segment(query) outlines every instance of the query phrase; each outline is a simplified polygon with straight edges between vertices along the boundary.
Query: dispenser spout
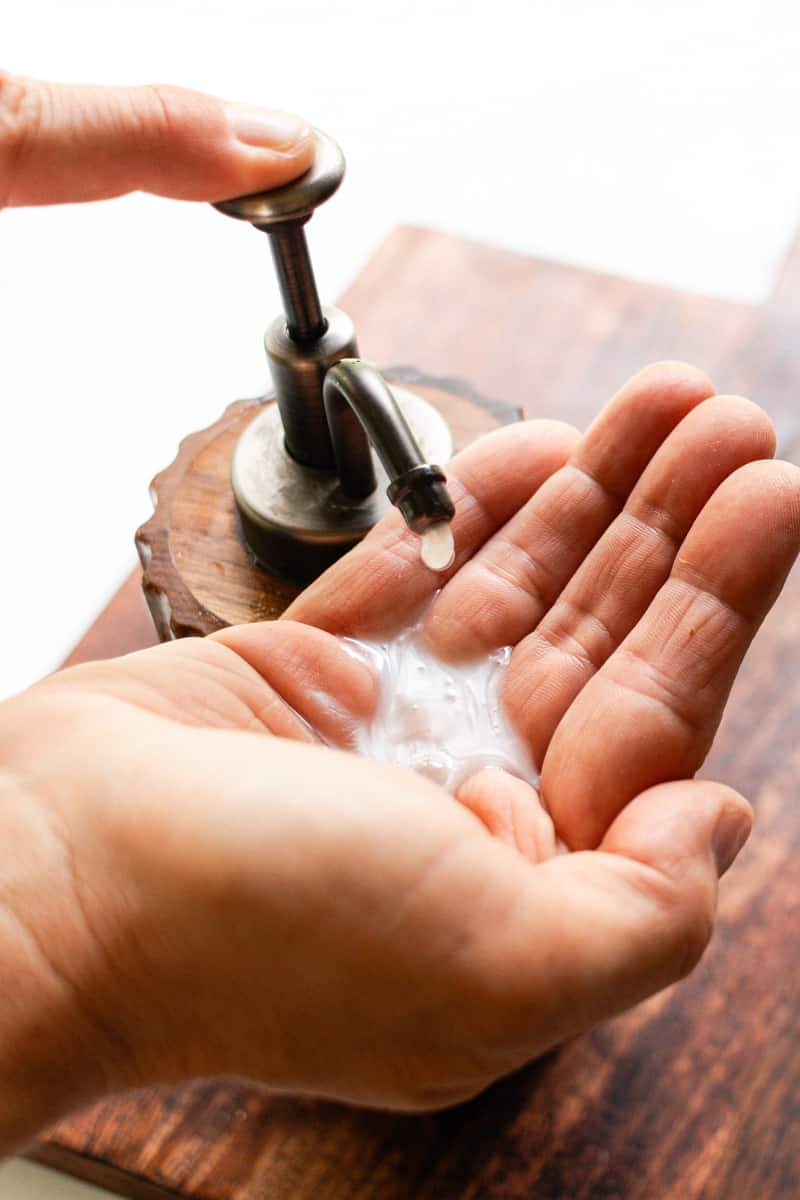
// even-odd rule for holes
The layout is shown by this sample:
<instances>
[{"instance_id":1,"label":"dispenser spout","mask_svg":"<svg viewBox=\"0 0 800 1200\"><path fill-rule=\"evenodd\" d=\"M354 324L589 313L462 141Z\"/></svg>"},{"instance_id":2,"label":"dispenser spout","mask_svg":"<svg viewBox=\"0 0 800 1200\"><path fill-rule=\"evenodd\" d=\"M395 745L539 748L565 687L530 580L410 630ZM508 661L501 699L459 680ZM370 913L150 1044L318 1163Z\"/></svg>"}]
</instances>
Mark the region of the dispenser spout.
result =
<instances>
[{"instance_id":1,"label":"dispenser spout","mask_svg":"<svg viewBox=\"0 0 800 1200\"><path fill-rule=\"evenodd\" d=\"M383 377L373 366L359 359L343 359L327 371L323 387L324 404L340 482L346 494L360 499L372 493L377 484L369 448L372 444L389 478L388 498L400 511L409 528L420 536L433 527L449 523L454 515L454 505L446 487L446 478L441 467L427 463L408 424ZM442 541L441 534L434 541Z\"/></svg>"}]
</instances>

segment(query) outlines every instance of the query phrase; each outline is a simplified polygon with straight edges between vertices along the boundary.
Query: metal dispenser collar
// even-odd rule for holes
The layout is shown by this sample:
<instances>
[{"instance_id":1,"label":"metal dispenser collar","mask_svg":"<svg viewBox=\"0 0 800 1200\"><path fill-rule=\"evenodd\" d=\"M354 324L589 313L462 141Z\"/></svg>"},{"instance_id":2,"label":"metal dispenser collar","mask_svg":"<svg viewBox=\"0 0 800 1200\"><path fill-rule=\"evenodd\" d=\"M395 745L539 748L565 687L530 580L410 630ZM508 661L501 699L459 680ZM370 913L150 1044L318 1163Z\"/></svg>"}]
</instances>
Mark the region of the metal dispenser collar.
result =
<instances>
[{"instance_id":1,"label":"metal dispenser collar","mask_svg":"<svg viewBox=\"0 0 800 1200\"><path fill-rule=\"evenodd\" d=\"M453 441L442 416L425 401L404 390L390 387L376 369L359 359L353 324L341 310L320 305L304 228L313 210L335 192L345 172L344 158L338 144L317 130L313 167L297 180L271 191L222 201L214 206L227 215L246 220L269 235L285 313L270 324L264 338L278 406L267 406L246 429L234 451L231 480L246 539L261 564L302 583L308 581L358 541L384 512L387 504L377 487L382 483L412 529L421 534L428 525L451 520L454 511L441 468L430 464L449 459ZM383 468L373 459L371 439Z\"/></svg>"}]
</instances>

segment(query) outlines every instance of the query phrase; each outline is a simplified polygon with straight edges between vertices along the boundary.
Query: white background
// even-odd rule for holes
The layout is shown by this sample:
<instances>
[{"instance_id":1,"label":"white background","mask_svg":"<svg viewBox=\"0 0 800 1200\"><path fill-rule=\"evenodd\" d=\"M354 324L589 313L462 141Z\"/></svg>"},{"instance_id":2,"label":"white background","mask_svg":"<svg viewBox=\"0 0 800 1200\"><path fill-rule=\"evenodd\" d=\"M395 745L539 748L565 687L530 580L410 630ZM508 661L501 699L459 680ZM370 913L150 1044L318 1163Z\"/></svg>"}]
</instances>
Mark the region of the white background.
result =
<instances>
[{"instance_id":1,"label":"white background","mask_svg":"<svg viewBox=\"0 0 800 1200\"><path fill-rule=\"evenodd\" d=\"M300 111L341 140L350 164L346 186L311 225L312 249L324 298L334 299L390 228L400 222L423 223L539 255L757 303L767 292L797 219L800 176L800 50L792 0L673 0L657 3L646 0L392 0L69 0L3 0L0 17L4 66L33 76L114 83L173 82ZM256 234L201 207L137 196L91 206L4 212L0 218L1 553L2 557L0 695L19 688L56 665L133 565L132 532L149 513L147 480L172 458L180 435L209 423L233 397L258 393L265 384L261 331L278 306L265 245ZM55 1195L50 1177L19 1165L0 1170L0 1195ZM499 215L493 203L498 180L511 198Z\"/></svg>"},{"instance_id":2,"label":"white background","mask_svg":"<svg viewBox=\"0 0 800 1200\"><path fill-rule=\"evenodd\" d=\"M313 220L310 236L323 297L333 300L389 229L399 222L418 222L545 256L754 302L765 295L797 218L800 169L798 38L792 2L593 0L408 0L401 4L370 0L24 0L3 0L1 53L7 68L34 76L115 83L169 81L300 111L342 141L350 168L344 189ZM132 532L149 513L147 481L172 459L180 435L209 423L231 399L264 389L261 331L278 306L265 240L208 209L138 195L88 206L4 211L0 217L0 393L3 405L0 546L2 556L0 696L50 670L76 640L134 563ZM511 200L498 214L493 201L498 180Z\"/></svg>"}]
</instances>

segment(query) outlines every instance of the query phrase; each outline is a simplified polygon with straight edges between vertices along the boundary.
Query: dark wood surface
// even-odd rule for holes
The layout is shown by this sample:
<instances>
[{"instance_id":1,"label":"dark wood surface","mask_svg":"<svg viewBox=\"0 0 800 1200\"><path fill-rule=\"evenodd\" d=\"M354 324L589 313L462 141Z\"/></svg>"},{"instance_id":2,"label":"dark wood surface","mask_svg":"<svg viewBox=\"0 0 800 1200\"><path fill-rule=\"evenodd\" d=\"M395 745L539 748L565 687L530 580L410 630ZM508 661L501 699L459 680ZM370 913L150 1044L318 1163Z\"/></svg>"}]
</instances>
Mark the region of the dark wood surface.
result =
<instances>
[{"instance_id":1,"label":"dark wood surface","mask_svg":"<svg viewBox=\"0 0 800 1200\"><path fill-rule=\"evenodd\" d=\"M719 923L711 947L690 979L563 1048L454 1111L423 1117L399 1117L276 1097L248 1084L209 1082L110 1100L58 1126L35 1152L45 1160L135 1197L175 1194L212 1200L483 1200L614 1198L618 1200L768 1200L800 1196L800 873L795 865L800 851L800 576L796 570L745 663L705 773L729 781L753 800L757 818L753 839L721 886ZM629 373L653 358L687 358L710 370L719 391L745 392L766 406L776 423L784 456L800 457L800 336L800 250L794 249L774 297L759 310L545 263L430 232L402 228L383 246L342 302L355 319L364 351L375 361L412 363L433 374L466 376L483 392L523 406L528 413L560 415L584 425ZM128 586L82 644L81 654L108 654L144 636L141 599Z\"/></svg>"},{"instance_id":2,"label":"dark wood surface","mask_svg":"<svg viewBox=\"0 0 800 1200\"><path fill-rule=\"evenodd\" d=\"M265 403L275 401L264 398L235 401L212 426L184 437L175 460L152 480L151 493L157 502L152 517L137 531L136 542L143 568L143 588L156 630L162 641L185 636L204 636L231 624L278 618L301 588L258 566L245 544L230 484L231 460L237 440ZM449 381L445 387L428 375L390 369L383 372L391 383L412 384L415 393L436 407L448 421L456 451L500 423L521 419L521 409L481 397L468 384Z\"/></svg>"}]
</instances>

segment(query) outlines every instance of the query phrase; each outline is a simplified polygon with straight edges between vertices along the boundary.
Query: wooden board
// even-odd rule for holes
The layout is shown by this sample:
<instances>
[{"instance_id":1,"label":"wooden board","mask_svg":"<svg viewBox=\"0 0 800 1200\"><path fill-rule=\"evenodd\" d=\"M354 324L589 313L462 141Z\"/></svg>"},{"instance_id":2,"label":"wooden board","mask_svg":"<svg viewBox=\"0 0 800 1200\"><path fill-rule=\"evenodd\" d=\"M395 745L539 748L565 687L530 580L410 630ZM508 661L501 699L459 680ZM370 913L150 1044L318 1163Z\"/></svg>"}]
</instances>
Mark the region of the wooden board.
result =
<instances>
[{"instance_id":1,"label":"wooden board","mask_svg":"<svg viewBox=\"0 0 800 1200\"><path fill-rule=\"evenodd\" d=\"M176 1195L214 1200L530 1200L667 1200L772 1200L800 1195L800 990L798 986L800 807L800 575L795 572L745 664L705 773L731 782L753 800L758 818L754 837L721 888L719 925L709 951L692 978L491 1088L474 1102L443 1114L401 1118L301 1100L277 1099L250 1085L216 1081L110 1100L59 1125L34 1151L38 1158L137 1198ZM400 229L378 252L341 303L355 320L364 352L381 363L411 363L432 374L466 376L483 392L523 406L529 414L559 415L583 425L630 372L654 358L687 358L710 370L719 390L746 392L766 406L777 423L783 453L797 460L800 449L800 340L795 329L800 299L800 251L794 250L773 299L760 310L575 270L420 230ZM141 599L129 588L114 603L82 645L82 654L108 654L141 636Z\"/></svg>"}]
</instances>

